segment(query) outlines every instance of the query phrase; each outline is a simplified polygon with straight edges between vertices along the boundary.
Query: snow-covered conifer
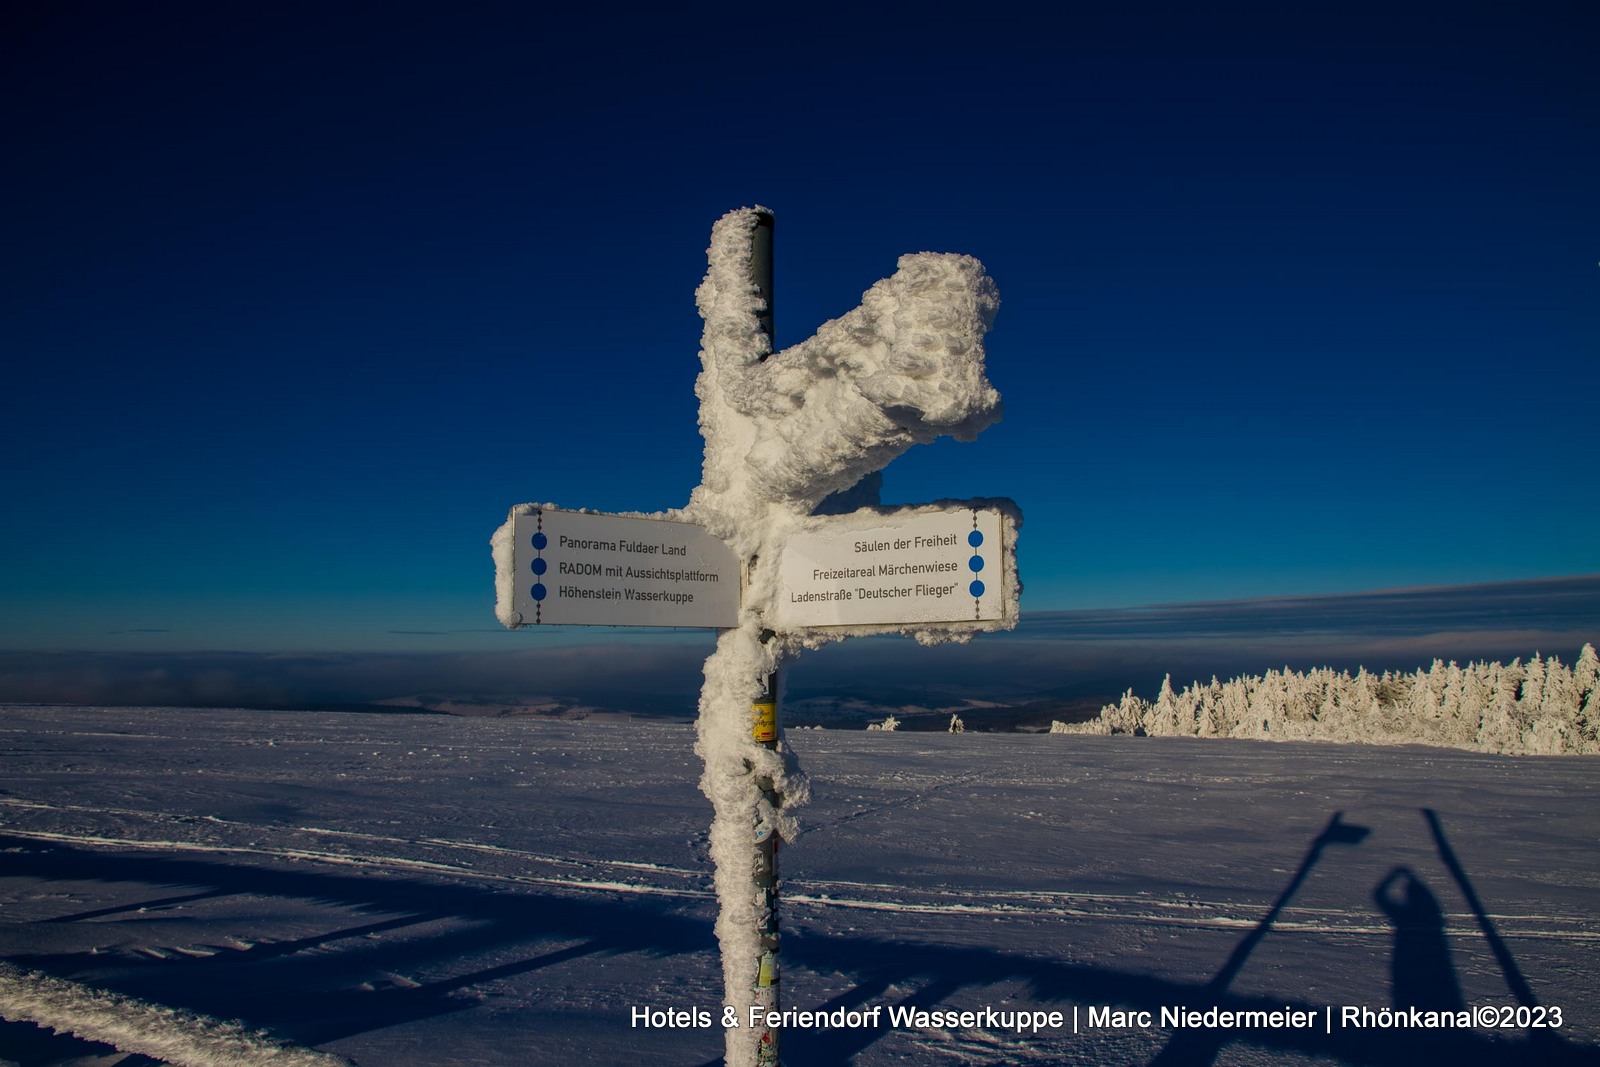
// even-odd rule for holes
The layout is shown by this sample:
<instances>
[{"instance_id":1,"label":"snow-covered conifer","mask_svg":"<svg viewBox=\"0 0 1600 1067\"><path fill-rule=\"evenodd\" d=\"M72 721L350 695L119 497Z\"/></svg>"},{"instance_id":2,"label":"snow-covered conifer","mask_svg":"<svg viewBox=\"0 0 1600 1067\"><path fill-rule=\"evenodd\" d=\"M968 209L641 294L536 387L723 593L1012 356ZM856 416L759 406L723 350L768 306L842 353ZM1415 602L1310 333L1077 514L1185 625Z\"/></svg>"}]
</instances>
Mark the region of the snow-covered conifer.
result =
<instances>
[{"instance_id":1,"label":"snow-covered conifer","mask_svg":"<svg viewBox=\"0 0 1600 1067\"><path fill-rule=\"evenodd\" d=\"M1573 668L1573 681L1582 696L1586 696L1592 693L1600 682L1600 656L1591 643L1585 643L1581 650Z\"/></svg>"},{"instance_id":2,"label":"snow-covered conifer","mask_svg":"<svg viewBox=\"0 0 1600 1067\"><path fill-rule=\"evenodd\" d=\"M1158 736L1172 736L1184 733L1181 724L1176 698L1171 685L1171 675L1165 676L1155 704L1147 716L1145 722L1146 733Z\"/></svg>"},{"instance_id":3,"label":"snow-covered conifer","mask_svg":"<svg viewBox=\"0 0 1600 1067\"><path fill-rule=\"evenodd\" d=\"M1207 737L1217 736L1220 732L1219 725L1222 685L1214 674L1211 681L1199 695L1199 707L1197 713L1196 732L1198 736Z\"/></svg>"},{"instance_id":4,"label":"snow-covered conifer","mask_svg":"<svg viewBox=\"0 0 1600 1067\"><path fill-rule=\"evenodd\" d=\"M1359 742L1388 744L1421 743L1508 753L1600 753L1600 656L1586 644L1572 669L1555 657L1536 656L1528 664L1472 663L1465 667L1435 659L1429 668L1408 674L1387 671L1377 678L1361 668L1355 675L1325 667L1298 672L1286 668L1202 686L1196 681L1175 694L1168 674L1153 704L1126 691L1117 704L1103 707L1098 718L1083 724L1060 724L1059 732L1112 733Z\"/></svg>"},{"instance_id":5,"label":"snow-covered conifer","mask_svg":"<svg viewBox=\"0 0 1600 1067\"><path fill-rule=\"evenodd\" d=\"M1219 736L1238 737L1252 736L1248 731L1250 714L1248 685L1243 677L1236 677L1225 683L1221 700L1221 713L1219 719Z\"/></svg>"},{"instance_id":6,"label":"snow-covered conifer","mask_svg":"<svg viewBox=\"0 0 1600 1067\"><path fill-rule=\"evenodd\" d=\"M1517 701L1518 710L1524 718L1530 721L1541 705L1545 680L1546 664L1537 650L1533 659L1527 664Z\"/></svg>"}]
</instances>

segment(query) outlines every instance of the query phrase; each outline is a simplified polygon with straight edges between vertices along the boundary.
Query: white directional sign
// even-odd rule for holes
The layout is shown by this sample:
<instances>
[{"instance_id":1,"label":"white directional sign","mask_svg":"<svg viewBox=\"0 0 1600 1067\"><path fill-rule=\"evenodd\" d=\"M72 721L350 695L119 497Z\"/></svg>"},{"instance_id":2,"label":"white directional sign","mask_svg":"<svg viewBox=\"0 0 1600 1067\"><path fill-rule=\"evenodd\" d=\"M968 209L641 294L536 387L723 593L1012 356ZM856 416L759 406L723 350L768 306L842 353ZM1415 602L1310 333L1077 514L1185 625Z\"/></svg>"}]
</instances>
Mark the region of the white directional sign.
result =
<instances>
[{"instance_id":1,"label":"white directional sign","mask_svg":"<svg viewBox=\"0 0 1600 1067\"><path fill-rule=\"evenodd\" d=\"M953 508L936 510L913 509L899 515L870 510L830 519L817 529L789 536L778 561L780 586L772 618L781 629L822 626L945 624L1003 624L1015 598L1011 584L1015 579L1009 519L993 508Z\"/></svg>"},{"instance_id":2,"label":"white directional sign","mask_svg":"<svg viewBox=\"0 0 1600 1067\"><path fill-rule=\"evenodd\" d=\"M513 602L522 624L702 627L726 628L736 626L740 599L740 566L730 547L701 527L690 523L540 508L512 515L514 584Z\"/></svg>"}]
</instances>

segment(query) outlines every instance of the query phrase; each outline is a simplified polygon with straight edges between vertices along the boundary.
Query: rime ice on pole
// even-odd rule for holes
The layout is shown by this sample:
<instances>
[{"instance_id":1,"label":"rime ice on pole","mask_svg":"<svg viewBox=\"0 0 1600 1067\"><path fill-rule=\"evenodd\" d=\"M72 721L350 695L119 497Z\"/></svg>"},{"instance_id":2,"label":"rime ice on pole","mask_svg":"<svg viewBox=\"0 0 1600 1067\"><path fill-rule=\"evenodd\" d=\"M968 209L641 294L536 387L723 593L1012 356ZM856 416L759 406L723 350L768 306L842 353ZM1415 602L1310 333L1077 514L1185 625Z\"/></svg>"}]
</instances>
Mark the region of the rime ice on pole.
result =
<instances>
[{"instance_id":1,"label":"rime ice on pole","mask_svg":"<svg viewBox=\"0 0 1600 1067\"><path fill-rule=\"evenodd\" d=\"M998 292L977 261L966 256L925 253L901 257L897 273L869 288L858 308L824 325L806 342L774 354L761 323L761 297L751 281L752 236L760 212L743 208L716 223L708 253L709 268L696 300L705 324L697 389L705 448L703 478L682 515L725 539L750 564L738 628L723 632L705 668L696 748L706 763L701 785L716 810L710 839L720 906L716 930L722 947L726 995L732 1003L750 984L749 961L760 957L759 906L749 891L750 819L761 800L756 779L768 777L786 802L780 811L765 813L789 841L798 831L792 812L810 791L785 741L770 750L750 739L749 710L784 651L821 640L813 634L782 634L763 642L762 630L770 626L781 546L792 531L813 527L813 514L826 498L853 488L912 446L946 434L968 441L1000 417L1000 396L986 379L982 341L998 305ZM729 1030L726 1062L733 1067L756 1062L755 1033Z\"/></svg>"},{"instance_id":2,"label":"rime ice on pole","mask_svg":"<svg viewBox=\"0 0 1600 1067\"><path fill-rule=\"evenodd\" d=\"M695 747L705 763L700 786L715 808L710 841L720 908L716 930L722 949L726 1003L742 1013L754 998L776 998L770 971L777 945L772 867L763 900L752 892L752 833L794 840L799 827L791 811L806 801L810 788L781 732L771 745L752 737L751 712L784 654L857 634L902 632L926 643L967 640L972 633L1014 627L1019 613L1014 544L1021 515L1010 500L952 501L910 508L878 508L878 471L913 445L946 436L969 441L1000 417L1000 396L985 376L983 339L998 307L997 289L976 260L962 255L922 253L900 257L897 273L866 290L859 307L825 325L803 343L774 354L762 315L769 310L755 280L753 238L765 210L741 208L714 224L705 279L695 294L704 327L696 392L705 447L702 480L682 510L644 517L692 522L726 543L745 569L736 625L720 631L716 651L706 660ZM973 616L948 618L942 613L852 616L849 625L784 623L775 613L784 549L794 535L874 530L915 516L918 524L971 513L967 536L978 546L980 509L991 547L962 558L975 569L996 563L981 581L968 574L958 585L974 598ZM517 589L516 545L510 518L492 539L497 571L497 614L508 627L526 623L513 602ZM746 1028L727 1030L728 1067L750 1067L757 1062L762 1034ZM513 508L513 516L558 508L528 504ZM955 546L957 535L941 532L932 543ZM943 578L938 598L954 592L959 583ZM956 571L950 562L917 565Z\"/></svg>"},{"instance_id":3,"label":"rime ice on pole","mask_svg":"<svg viewBox=\"0 0 1600 1067\"><path fill-rule=\"evenodd\" d=\"M706 524L769 503L795 515L808 515L826 496L850 488L913 446L946 435L968 441L1001 417L1000 396L985 377L983 341L999 303L997 290L976 259L959 255L924 253L900 257L898 272L868 289L858 308L823 325L812 338L767 358L769 342L759 323L759 298L748 281L755 210L732 211L716 224L708 253L711 267L696 296L704 323L702 371L696 386L705 451L703 479L686 512Z\"/></svg>"}]
</instances>

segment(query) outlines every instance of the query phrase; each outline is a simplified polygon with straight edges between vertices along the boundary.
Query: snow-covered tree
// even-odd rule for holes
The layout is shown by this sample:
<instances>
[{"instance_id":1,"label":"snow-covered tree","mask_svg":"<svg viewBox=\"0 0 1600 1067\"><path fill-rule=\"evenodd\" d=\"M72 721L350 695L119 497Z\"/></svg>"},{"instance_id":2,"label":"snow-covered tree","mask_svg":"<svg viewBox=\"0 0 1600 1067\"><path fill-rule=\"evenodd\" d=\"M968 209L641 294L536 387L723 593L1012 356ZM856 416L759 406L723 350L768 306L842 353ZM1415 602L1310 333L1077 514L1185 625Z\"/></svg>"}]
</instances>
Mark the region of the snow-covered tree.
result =
<instances>
[{"instance_id":1,"label":"snow-covered tree","mask_svg":"<svg viewBox=\"0 0 1600 1067\"><path fill-rule=\"evenodd\" d=\"M1193 729L1185 729L1178 709L1176 697L1172 689L1170 673L1164 679L1155 705L1144 717L1144 727L1147 734L1158 736L1170 736L1191 733Z\"/></svg>"},{"instance_id":2,"label":"snow-covered tree","mask_svg":"<svg viewBox=\"0 0 1600 1067\"><path fill-rule=\"evenodd\" d=\"M1586 643L1573 668L1536 653L1528 664L1472 663L1465 668L1436 659L1428 668L1408 675L1386 671L1378 678L1360 668L1355 676L1323 667L1304 672L1269 670L1264 675L1193 684L1176 693L1167 675L1153 704L1126 690L1117 704L1103 707L1098 718L1084 724L1053 724L1051 732L1206 736L1399 744L1421 743L1507 753L1546 754L1600 753L1600 656Z\"/></svg>"},{"instance_id":3,"label":"snow-covered tree","mask_svg":"<svg viewBox=\"0 0 1600 1067\"><path fill-rule=\"evenodd\" d=\"M1585 643L1573 668L1574 686L1581 699L1577 717L1578 730L1586 752L1600 752L1600 658L1592 644Z\"/></svg>"}]
</instances>

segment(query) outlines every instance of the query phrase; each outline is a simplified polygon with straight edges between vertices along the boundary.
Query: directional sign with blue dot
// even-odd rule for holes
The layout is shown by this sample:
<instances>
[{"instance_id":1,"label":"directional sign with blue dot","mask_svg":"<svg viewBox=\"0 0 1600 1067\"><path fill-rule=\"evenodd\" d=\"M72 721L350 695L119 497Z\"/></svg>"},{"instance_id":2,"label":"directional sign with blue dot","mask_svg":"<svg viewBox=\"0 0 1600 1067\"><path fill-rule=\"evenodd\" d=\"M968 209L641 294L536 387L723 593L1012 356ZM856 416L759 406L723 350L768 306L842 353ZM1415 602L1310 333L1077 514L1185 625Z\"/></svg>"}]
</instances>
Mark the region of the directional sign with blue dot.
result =
<instances>
[{"instance_id":1,"label":"directional sign with blue dot","mask_svg":"<svg viewBox=\"0 0 1600 1067\"><path fill-rule=\"evenodd\" d=\"M601 625L729 628L737 623L742 572L731 548L702 528L690 523L544 508L512 515L514 587L511 594L520 625Z\"/></svg>"},{"instance_id":2,"label":"directional sign with blue dot","mask_svg":"<svg viewBox=\"0 0 1600 1067\"><path fill-rule=\"evenodd\" d=\"M1015 523L996 508L911 508L888 514L876 509L819 520L815 529L791 534L779 560L780 588L772 617L784 630L810 627L880 625L890 628L928 624L989 623L1002 621L1015 598L1005 594L1008 575L1014 581L1015 568L1008 556L1008 533Z\"/></svg>"}]
</instances>

